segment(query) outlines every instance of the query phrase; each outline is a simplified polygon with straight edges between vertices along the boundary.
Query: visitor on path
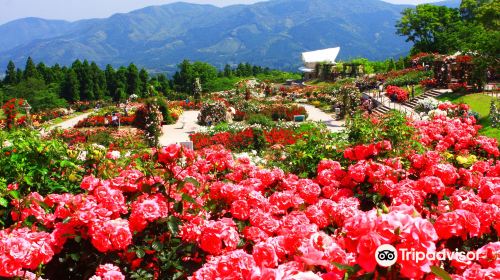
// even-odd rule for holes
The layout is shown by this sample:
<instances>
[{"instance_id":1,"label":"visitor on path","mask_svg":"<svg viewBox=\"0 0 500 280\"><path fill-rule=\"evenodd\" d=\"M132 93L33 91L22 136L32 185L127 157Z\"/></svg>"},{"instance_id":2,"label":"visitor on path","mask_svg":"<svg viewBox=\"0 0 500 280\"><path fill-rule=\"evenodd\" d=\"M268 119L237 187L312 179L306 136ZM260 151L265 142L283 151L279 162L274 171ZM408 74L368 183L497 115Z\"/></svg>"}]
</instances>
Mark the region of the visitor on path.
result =
<instances>
[{"instance_id":1,"label":"visitor on path","mask_svg":"<svg viewBox=\"0 0 500 280\"><path fill-rule=\"evenodd\" d=\"M117 114L115 113L113 113L112 117L111 121L112 119L112 125L118 127L119 125L119 118Z\"/></svg>"}]
</instances>

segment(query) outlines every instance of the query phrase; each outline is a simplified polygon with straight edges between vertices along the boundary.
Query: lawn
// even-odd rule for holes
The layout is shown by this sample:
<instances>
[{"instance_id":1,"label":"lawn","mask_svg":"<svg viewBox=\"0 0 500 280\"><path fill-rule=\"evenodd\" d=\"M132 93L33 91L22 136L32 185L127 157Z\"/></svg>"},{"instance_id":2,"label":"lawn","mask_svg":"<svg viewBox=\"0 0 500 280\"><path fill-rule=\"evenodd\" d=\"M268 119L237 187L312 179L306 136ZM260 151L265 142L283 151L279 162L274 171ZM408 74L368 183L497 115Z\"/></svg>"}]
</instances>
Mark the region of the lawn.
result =
<instances>
[{"instance_id":1,"label":"lawn","mask_svg":"<svg viewBox=\"0 0 500 280\"><path fill-rule=\"evenodd\" d=\"M489 116L491 103L493 97L488 95L482 94L472 94L462 95L454 93L448 93L437 98L441 101L450 101L455 104L462 103L468 104L472 110L479 113L480 118L478 123L484 127L480 130L480 134L490 137L496 138L500 142L500 128L492 128Z\"/></svg>"}]
</instances>

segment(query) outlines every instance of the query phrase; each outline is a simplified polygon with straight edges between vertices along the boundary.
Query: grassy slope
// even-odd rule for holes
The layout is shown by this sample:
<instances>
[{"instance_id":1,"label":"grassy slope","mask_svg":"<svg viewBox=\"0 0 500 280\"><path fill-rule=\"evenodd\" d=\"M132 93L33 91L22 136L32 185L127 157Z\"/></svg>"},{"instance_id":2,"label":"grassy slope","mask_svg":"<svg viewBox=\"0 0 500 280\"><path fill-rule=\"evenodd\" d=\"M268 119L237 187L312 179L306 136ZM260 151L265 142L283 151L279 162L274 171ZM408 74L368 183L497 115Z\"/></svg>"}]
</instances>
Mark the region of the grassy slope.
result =
<instances>
[{"instance_id":1,"label":"grassy slope","mask_svg":"<svg viewBox=\"0 0 500 280\"><path fill-rule=\"evenodd\" d=\"M475 94L461 95L450 93L452 94L446 94L438 98L441 101L450 101L457 104L460 103L465 103L469 105L473 111L478 112L480 116L479 124L484 127L480 130L480 134L490 137L495 138L500 142L500 128L495 128L491 127L491 123L489 117L490 107L491 101L493 97L487 95L481 94Z\"/></svg>"}]
</instances>

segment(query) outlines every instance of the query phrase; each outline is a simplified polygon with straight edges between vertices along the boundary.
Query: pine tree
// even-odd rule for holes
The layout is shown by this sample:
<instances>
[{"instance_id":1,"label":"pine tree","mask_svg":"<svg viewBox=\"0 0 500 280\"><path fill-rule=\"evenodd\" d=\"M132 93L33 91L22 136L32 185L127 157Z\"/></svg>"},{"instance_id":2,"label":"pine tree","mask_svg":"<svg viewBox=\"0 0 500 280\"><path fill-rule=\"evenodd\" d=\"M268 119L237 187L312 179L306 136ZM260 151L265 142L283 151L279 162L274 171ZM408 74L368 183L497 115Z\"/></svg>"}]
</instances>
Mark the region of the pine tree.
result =
<instances>
[{"instance_id":1,"label":"pine tree","mask_svg":"<svg viewBox=\"0 0 500 280\"><path fill-rule=\"evenodd\" d=\"M99 100L104 98L106 90L107 85L106 84L106 78L104 72L99 68L95 62L92 62L90 66L90 70L93 88L94 96L96 100Z\"/></svg>"},{"instance_id":2,"label":"pine tree","mask_svg":"<svg viewBox=\"0 0 500 280\"><path fill-rule=\"evenodd\" d=\"M4 81L5 84L13 85L18 83L15 65L13 62L14 61L9 61L8 65L7 66L6 75Z\"/></svg>"},{"instance_id":3,"label":"pine tree","mask_svg":"<svg viewBox=\"0 0 500 280\"><path fill-rule=\"evenodd\" d=\"M69 69L67 73L64 81L61 88L61 96L67 100L72 101L79 101L80 99L80 94L79 83L78 78L76 73L73 69Z\"/></svg>"},{"instance_id":4,"label":"pine tree","mask_svg":"<svg viewBox=\"0 0 500 280\"><path fill-rule=\"evenodd\" d=\"M25 80L29 79L30 78L37 78L38 76L39 75L34 62L33 61L31 57L28 57L23 75Z\"/></svg>"},{"instance_id":5,"label":"pine tree","mask_svg":"<svg viewBox=\"0 0 500 280\"><path fill-rule=\"evenodd\" d=\"M140 93L140 80L139 76L138 69L132 62L128 67L127 70L126 77L126 91L129 96L134 94L139 95Z\"/></svg>"},{"instance_id":6,"label":"pine tree","mask_svg":"<svg viewBox=\"0 0 500 280\"><path fill-rule=\"evenodd\" d=\"M140 92L141 96L146 96L148 93L149 75L147 71L143 68L142 68L139 73L140 85Z\"/></svg>"},{"instance_id":7,"label":"pine tree","mask_svg":"<svg viewBox=\"0 0 500 280\"><path fill-rule=\"evenodd\" d=\"M224 77L231 77L233 76L233 72L231 66L228 64L226 64L224 68L223 74L224 72Z\"/></svg>"},{"instance_id":8,"label":"pine tree","mask_svg":"<svg viewBox=\"0 0 500 280\"><path fill-rule=\"evenodd\" d=\"M106 94L107 96L114 97L115 93L117 88L116 83L115 71L113 67L109 64L108 64L104 72L105 76L107 93Z\"/></svg>"}]
</instances>

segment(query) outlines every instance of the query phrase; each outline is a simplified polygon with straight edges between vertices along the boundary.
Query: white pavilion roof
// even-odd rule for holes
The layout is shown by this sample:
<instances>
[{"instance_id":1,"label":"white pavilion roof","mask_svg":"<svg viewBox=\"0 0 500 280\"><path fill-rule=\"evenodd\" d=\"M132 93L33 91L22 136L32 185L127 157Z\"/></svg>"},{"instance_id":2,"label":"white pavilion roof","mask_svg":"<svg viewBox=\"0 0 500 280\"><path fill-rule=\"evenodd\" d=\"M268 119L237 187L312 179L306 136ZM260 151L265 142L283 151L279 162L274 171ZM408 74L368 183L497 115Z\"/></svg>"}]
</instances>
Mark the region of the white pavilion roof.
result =
<instances>
[{"instance_id":1,"label":"white pavilion roof","mask_svg":"<svg viewBox=\"0 0 500 280\"><path fill-rule=\"evenodd\" d=\"M339 53L340 49L340 47L335 47L337 48L331 48L302 53L302 60L306 63L317 63L322 62L335 63L335 61Z\"/></svg>"}]
</instances>

